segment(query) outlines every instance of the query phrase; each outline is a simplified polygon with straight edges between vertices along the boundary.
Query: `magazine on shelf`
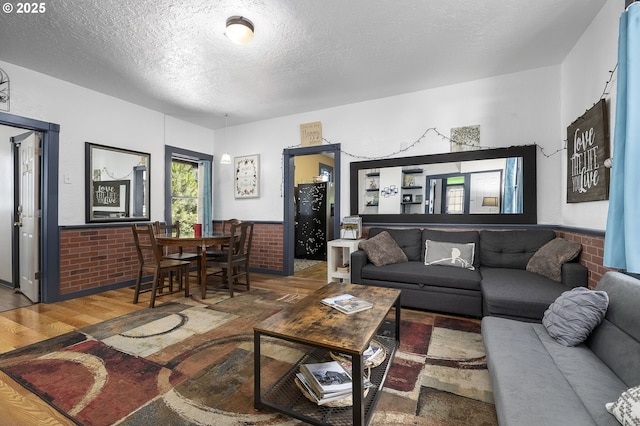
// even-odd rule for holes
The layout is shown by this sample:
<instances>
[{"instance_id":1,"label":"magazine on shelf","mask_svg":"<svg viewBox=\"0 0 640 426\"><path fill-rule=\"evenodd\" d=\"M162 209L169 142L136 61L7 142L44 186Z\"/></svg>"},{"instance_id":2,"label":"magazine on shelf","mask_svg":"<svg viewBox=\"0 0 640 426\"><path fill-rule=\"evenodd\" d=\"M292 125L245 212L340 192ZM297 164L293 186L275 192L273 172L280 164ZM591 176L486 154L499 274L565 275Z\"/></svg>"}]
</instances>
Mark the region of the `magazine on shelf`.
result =
<instances>
[{"instance_id":1,"label":"magazine on shelf","mask_svg":"<svg viewBox=\"0 0 640 426\"><path fill-rule=\"evenodd\" d=\"M326 394L322 396L317 395L315 390L310 385L305 377L302 373L297 373L296 378L308 393L318 405L322 405L342 399L351 395L352 393L351 389L344 391Z\"/></svg>"},{"instance_id":2,"label":"magazine on shelf","mask_svg":"<svg viewBox=\"0 0 640 426\"><path fill-rule=\"evenodd\" d=\"M326 305L330 306L346 314L351 314L373 308L373 303L367 301L351 295L349 294L343 294L338 296L322 299L322 303Z\"/></svg>"},{"instance_id":3,"label":"magazine on shelf","mask_svg":"<svg viewBox=\"0 0 640 426\"><path fill-rule=\"evenodd\" d=\"M371 343L365 351L364 350L363 357L363 362L366 362L365 363L370 359L376 356L385 349L380 346L376 343ZM340 352L339 351L338 355L343 358L347 359L351 359L351 355Z\"/></svg>"},{"instance_id":4,"label":"magazine on shelf","mask_svg":"<svg viewBox=\"0 0 640 426\"><path fill-rule=\"evenodd\" d=\"M352 388L352 380L350 375L338 362L333 361L319 363L305 364L300 365L300 372L305 378L307 382L314 391L316 396L325 397L333 393L350 392Z\"/></svg>"}]
</instances>

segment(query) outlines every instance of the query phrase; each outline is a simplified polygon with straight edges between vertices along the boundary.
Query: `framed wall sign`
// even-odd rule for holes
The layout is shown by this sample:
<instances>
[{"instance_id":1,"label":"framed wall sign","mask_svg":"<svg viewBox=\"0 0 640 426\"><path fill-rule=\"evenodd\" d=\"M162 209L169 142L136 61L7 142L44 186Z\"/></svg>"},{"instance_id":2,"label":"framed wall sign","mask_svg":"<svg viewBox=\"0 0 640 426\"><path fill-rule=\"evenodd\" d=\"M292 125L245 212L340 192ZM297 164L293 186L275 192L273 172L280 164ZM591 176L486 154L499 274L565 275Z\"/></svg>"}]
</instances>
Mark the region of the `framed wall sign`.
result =
<instances>
[{"instance_id":1,"label":"framed wall sign","mask_svg":"<svg viewBox=\"0 0 640 426\"><path fill-rule=\"evenodd\" d=\"M604 166L604 161L609 158L609 134L607 113L605 100L600 100L582 116L575 120L567 129L567 203L605 200L609 199L609 184L610 174L609 169Z\"/></svg>"},{"instance_id":2,"label":"framed wall sign","mask_svg":"<svg viewBox=\"0 0 640 426\"><path fill-rule=\"evenodd\" d=\"M260 181L259 174L259 155L252 155L234 158L234 164L235 168L234 175L234 190L235 198L255 198L259 197L259 185Z\"/></svg>"}]
</instances>

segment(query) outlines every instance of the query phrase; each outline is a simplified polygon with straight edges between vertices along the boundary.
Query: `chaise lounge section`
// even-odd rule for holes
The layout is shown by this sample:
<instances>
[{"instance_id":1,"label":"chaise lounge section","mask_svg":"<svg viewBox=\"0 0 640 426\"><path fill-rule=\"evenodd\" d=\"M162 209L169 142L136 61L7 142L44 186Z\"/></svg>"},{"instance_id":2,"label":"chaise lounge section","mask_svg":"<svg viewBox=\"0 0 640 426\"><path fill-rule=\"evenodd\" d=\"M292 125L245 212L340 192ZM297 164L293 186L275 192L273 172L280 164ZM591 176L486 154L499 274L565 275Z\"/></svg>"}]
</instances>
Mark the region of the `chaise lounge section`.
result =
<instances>
[{"instance_id":1,"label":"chaise lounge section","mask_svg":"<svg viewBox=\"0 0 640 426\"><path fill-rule=\"evenodd\" d=\"M604 319L588 336L586 341L575 346L565 346L551 336L547 330L547 318L542 325L496 317L485 317L482 321L482 332L498 418L500 426L555 425L602 425L619 426L618 420L605 409L605 404L617 401L623 392L640 384L640 316L637 311L640 304L640 280L618 272L607 272L595 289L607 293L609 301Z\"/></svg>"}]
</instances>

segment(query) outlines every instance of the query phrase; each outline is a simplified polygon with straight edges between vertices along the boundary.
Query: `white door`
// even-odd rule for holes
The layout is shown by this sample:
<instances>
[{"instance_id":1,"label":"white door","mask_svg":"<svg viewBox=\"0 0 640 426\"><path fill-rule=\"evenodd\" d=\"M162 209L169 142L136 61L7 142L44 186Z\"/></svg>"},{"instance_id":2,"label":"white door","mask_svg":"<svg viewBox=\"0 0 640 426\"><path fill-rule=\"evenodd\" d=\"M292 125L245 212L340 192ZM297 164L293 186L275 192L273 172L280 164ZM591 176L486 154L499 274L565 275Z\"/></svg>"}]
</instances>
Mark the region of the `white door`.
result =
<instances>
[{"instance_id":1,"label":"white door","mask_svg":"<svg viewBox=\"0 0 640 426\"><path fill-rule=\"evenodd\" d=\"M18 227L19 261L19 287L21 292L34 303L39 301L40 296L39 275L39 239L40 207L39 203L40 133L30 132L25 134L10 138L15 145L15 152L17 156L17 170L16 201L17 201L14 226Z\"/></svg>"}]
</instances>

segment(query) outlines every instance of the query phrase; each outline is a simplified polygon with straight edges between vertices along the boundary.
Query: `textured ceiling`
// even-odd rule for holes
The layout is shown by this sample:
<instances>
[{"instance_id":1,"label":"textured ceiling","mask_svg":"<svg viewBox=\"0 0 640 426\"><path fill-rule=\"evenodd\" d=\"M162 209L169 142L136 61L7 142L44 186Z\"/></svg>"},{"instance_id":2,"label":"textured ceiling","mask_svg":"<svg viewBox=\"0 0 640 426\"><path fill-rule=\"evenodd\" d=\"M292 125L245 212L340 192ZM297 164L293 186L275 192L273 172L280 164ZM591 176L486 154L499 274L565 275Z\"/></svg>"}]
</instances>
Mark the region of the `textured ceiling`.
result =
<instances>
[{"instance_id":1,"label":"textured ceiling","mask_svg":"<svg viewBox=\"0 0 640 426\"><path fill-rule=\"evenodd\" d=\"M607 0L394 0L136 0L127 2L100 0L48 0L44 14L0 13L0 60L44 73L79 85L214 128L224 126L224 113L229 113L228 124L233 125L420 90L560 63ZM223 35L227 16L242 15L250 19L256 27L253 43L243 46L233 44Z\"/></svg>"}]
</instances>

